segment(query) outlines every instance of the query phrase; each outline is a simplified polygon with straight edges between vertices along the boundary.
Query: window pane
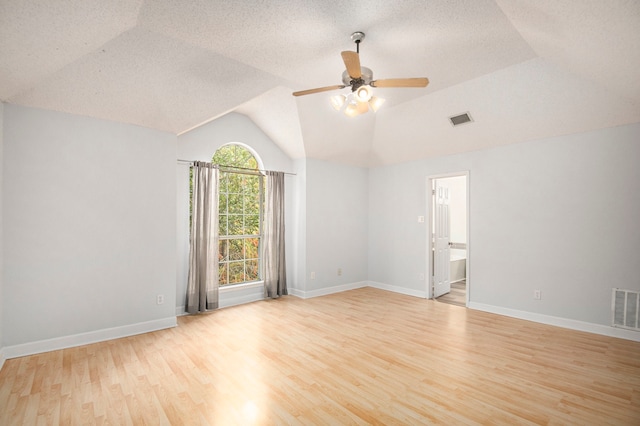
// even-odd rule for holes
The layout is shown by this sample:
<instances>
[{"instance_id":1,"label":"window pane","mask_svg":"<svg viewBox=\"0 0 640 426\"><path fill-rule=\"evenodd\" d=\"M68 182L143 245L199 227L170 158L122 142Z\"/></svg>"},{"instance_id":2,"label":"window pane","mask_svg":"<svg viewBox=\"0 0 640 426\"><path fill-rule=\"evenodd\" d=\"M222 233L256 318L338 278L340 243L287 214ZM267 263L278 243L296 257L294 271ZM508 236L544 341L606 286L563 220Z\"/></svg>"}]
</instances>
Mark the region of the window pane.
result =
<instances>
[{"instance_id":1,"label":"window pane","mask_svg":"<svg viewBox=\"0 0 640 426\"><path fill-rule=\"evenodd\" d=\"M228 230L227 235L243 235L243 215L228 215Z\"/></svg>"},{"instance_id":2,"label":"window pane","mask_svg":"<svg viewBox=\"0 0 640 426\"><path fill-rule=\"evenodd\" d=\"M219 185L220 183L219 191L222 193L228 192L228 178L226 173L221 172L219 175Z\"/></svg>"},{"instance_id":3,"label":"window pane","mask_svg":"<svg viewBox=\"0 0 640 426\"><path fill-rule=\"evenodd\" d=\"M254 194L245 194L244 199L244 209L246 214L259 214L260 209L259 196L258 194L252 195Z\"/></svg>"},{"instance_id":4,"label":"window pane","mask_svg":"<svg viewBox=\"0 0 640 426\"><path fill-rule=\"evenodd\" d=\"M221 193L219 195L219 213L222 214L226 214L227 212L228 205L227 200L228 202L228 198L227 194Z\"/></svg>"},{"instance_id":5,"label":"window pane","mask_svg":"<svg viewBox=\"0 0 640 426\"><path fill-rule=\"evenodd\" d=\"M227 222L228 216L226 215L220 215L219 218L219 234L223 236L229 235L228 234L228 227Z\"/></svg>"},{"instance_id":6,"label":"window pane","mask_svg":"<svg viewBox=\"0 0 640 426\"><path fill-rule=\"evenodd\" d=\"M228 189L229 189L228 193L241 193L243 192L242 183L243 179L243 175L235 173L229 173L228 175L229 181L229 185Z\"/></svg>"},{"instance_id":7,"label":"window pane","mask_svg":"<svg viewBox=\"0 0 640 426\"><path fill-rule=\"evenodd\" d=\"M262 202L260 195L263 182L262 176L236 172L220 171L219 200L219 233L220 285L228 285L259 280L260 256L259 250L260 238L260 221ZM258 162L249 149L237 144L227 144L217 150L212 159L212 163L232 167L237 167L257 170ZM240 235L251 235L256 236L251 238L241 238Z\"/></svg>"},{"instance_id":8,"label":"window pane","mask_svg":"<svg viewBox=\"0 0 640 426\"><path fill-rule=\"evenodd\" d=\"M238 214L242 213L243 209L243 204L242 195L240 194L229 194L228 199L228 205L229 213L234 214Z\"/></svg>"},{"instance_id":9,"label":"window pane","mask_svg":"<svg viewBox=\"0 0 640 426\"><path fill-rule=\"evenodd\" d=\"M229 250L228 244L228 240L220 240L219 243L219 261L221 262L228 261L229 259L229 254L228 250Z\"/></svg>"},{"instance_id":10,"label":"window pane","mask_svg":"<svg viewBox=\"0 0 640 426\"><path fill-rule=\"evenodd\" d=\"M244 261L239 261L237 262L231 262L227 265L229 265L229 284L241 283L245 281L244 276Z\"/></svg>"},{"instance_id":11,"label":"window pane","mask_svg":"<svg viewBox=\"0 0 640 426\"><path fill-rule=\"evenodd\" d=\"M256 259L254 260L247 260L246 263L246 281L256 281L259 279L258 274L258 260Z\"/></svg>"},{"instance_id":12,"label":"window pane","mask_svg":"<svg viewBox=\"0 0 640 426\"><path fill-rule=\"evenodd\" d=\"M226 263L220 263L219 266L219 285L223 285L228 284L228 264Z\"/></svg>"},{"instance_id":13,"label":"window pane","mask_svg":"<svg viewBox=\"0 0 640 426\"><path fill-rule=\"evenodd\" d=\"M244 256L243 255L243 239L233 239L227 240L229 243L229 260L242 260Z\"/></svg>"},{"instance_id":14,"label":"window pane","mask_svg":"<svg viewBox=\"0 0 640 426\"><path fill-rule=\"evenodd\" d=\"M245 258L248 259L256 259L258 258L259 240L258 238L249 238L245 239Z\"/></svg>"},{"instance_id":15,"label":"window pane","mask_svg":"<svg viewBox=\"0 0 640 426\"><path fill-rule=\"evenodd\" d=\"M246 182L244 188L244 193L250 195L255 195L259 193L259 180L260 180L259 176L246 175Z\"/></svg>"},{"instance_id":16,"label":"window pane","mask_svg":"<svg viewBox=\"0 0 640 426\"><path fill-rule=\"evenodd\" d=\"M254 169L258 169L258 165L257 160L252 156L254 155L250 155L250 159L249 157L246 161L246 167L249 168Z\"/></svg>"},{"instance_id":17,"label":"window pane","mask_svg":"<svg viewBox=\"0 0 640 426\"><path fill-rule=\"evenodd\" d=\"M260 230L260 226L259 222L260 216L258 215L248 215L244 217L245 221L245 228L244 235L259 235Z\"/></svg>"}]
</instances>

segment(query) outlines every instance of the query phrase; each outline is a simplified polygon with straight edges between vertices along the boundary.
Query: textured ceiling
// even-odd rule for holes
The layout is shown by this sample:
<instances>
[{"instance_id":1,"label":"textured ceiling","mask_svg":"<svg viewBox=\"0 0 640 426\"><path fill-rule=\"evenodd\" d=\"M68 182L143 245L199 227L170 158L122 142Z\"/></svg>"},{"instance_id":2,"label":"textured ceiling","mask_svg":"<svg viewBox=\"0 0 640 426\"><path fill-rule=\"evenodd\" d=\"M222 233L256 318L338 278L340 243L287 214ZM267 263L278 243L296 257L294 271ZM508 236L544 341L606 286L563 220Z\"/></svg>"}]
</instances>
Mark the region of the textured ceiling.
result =
<instances>
[{"instance_id":1,"label":"textured ceiling","mask_svg":"<svg viewBox=\"0 0 640 426\"><path fill-rule=\"evenodd\" d=\"M350 2L334 0L244 1L111 0L0 0L0 101L50 109L140 125L179 134L231 111L247 115L292 158L309 157L363 166L386 164L625 124L640 120L640 2L633 0L588 1L504 0L396 1L381 0ZM378 112L350 119L332 110L328 103L329 92L294 98L291 91L338 84L344 67L339 51L355 49L349 37L356 29L367 33L361 45L361 63L374 70L374 78L429 77L431 84L425 89L376 89L376 94L388 100ZM469 111L475 122L453 129L447 117Z\"/></svg>"}]
</instances>

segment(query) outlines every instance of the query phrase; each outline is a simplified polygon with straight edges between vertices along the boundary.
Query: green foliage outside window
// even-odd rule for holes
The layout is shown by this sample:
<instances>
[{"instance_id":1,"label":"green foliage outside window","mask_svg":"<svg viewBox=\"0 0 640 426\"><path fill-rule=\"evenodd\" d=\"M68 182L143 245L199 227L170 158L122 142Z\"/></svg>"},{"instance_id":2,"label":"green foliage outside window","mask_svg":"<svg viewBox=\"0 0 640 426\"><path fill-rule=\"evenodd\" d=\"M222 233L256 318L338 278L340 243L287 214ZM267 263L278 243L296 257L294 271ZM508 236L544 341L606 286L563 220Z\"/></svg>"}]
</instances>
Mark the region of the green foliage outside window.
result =
<instances>
[{"instance_id":1,"label":"green foliage outside window","mask_svg":"<svg viewBox=\"0 0 640 426\"><path fill-rule=\"evenodd\" d=\"M212 163L220 165L219 185L219 284L224 285L255 281L260 279L260 264L259 253L261 229L262 195L263 176L258 172L258 162L249 150L240 145L228 144L217 150L212 159ZM190 171L190 227L191 225L193 200L193 167Z\"/></svg>"},{"instance_id":2,"label":"green foliage outside window","mask_svg":"<svg viewBox=\"0 0 640 426\"><path fill-rule=\"evenodd\" d=\"M259 280L259 263L260 229L262 186L262 176L257 172L258 165L257 161L250 151L239 145L225 145L216 151L212 159L212 163L220 165L219 198L219 281L220 285L234 284Z\"/></svg>"}]
</instances>

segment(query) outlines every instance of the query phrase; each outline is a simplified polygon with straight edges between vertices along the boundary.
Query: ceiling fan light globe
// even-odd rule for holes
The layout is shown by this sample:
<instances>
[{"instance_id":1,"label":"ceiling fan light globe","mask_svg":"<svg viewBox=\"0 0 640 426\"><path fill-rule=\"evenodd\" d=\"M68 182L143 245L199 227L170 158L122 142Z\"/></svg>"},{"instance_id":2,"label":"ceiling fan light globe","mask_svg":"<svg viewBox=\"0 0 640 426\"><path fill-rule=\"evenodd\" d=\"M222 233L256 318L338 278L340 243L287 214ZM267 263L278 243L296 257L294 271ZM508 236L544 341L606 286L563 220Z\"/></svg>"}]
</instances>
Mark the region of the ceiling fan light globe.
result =
<instances>
[{"instance_id":1,"label":"ceiling fan light globe","mask_svg":"<svg viewBox=\"0 0 640 426\"><path fill-rule=\"evenodd\" d=\"M358 102L357 105L358 114L362 114L368 112L369 108L369 106L367 102Z\"/></svg>"},{"instance_id":2,"label":"ceiling fan light globe","mask_svg":"<svg viewBox=\"0 0 640 426\"><path fill-rule=\"evenodd\" d=\"M358 115L359 114L358 107L357 103L353 102L352 102L347 105L347 106L344 111L345 115L346 115L350 117L354 117Z\"/></svg>"},{"instance_id":3,"label":"ceiling fan light globe","mask_svg":"<svg viewBox=\"0 0 640 426\"><path fill-rule=\"evenodd\" d=\"M366 102L370 100L372 96L372 91L370 87L371 86L368 86L364 85L355 90L355 95L358 101L362 102Z\"/></svg>"},{"instance_id":4,"label":"ceiling fan light globe","mask_svg":"<svg viewBox=\"0 0 640 426\"><path fill-rule=\"evenodd\" d=\"M376 112L385 101L386 100L381 98L374 96L373 95L369 101L369 105L373 112Z\"/></svg>"},{"instance_id":5,"label":"ceiling fan light globe","mask_svg":"<svg viewBox=\"0 0 640 426\"><path fill-rule=\"evenodd\" d=\"M342 95L335 95L330 97L331 104L336 111L340 111L344 105L346 101L346 96Z\"/></svg>"}]
</instances>

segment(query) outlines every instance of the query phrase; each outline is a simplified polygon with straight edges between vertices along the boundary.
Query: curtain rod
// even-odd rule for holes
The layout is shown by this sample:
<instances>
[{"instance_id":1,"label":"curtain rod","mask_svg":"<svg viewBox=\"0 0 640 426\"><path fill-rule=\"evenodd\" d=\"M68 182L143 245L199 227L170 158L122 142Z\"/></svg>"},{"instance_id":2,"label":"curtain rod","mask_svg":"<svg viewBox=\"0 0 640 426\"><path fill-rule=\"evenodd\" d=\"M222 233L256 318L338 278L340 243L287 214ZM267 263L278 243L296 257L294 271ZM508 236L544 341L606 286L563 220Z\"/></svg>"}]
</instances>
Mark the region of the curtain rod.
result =
<instances>
[{"instance_id":1,"label":"curtain rod","mask_svg":"<svg viewBox=\"0 0 640 426\"><path fill-rule=\"evenodd\" d=\"M270 170L254 169L248 168L235 166L219 165L218 166L222 168L233 169L245 170L249 171L266 172ZM186 164L193 165L194 161L190 160L177 159L177 162ZM287 175L293 175L293 176L297 175L296 173L286 172L281 172Z\"/></svg>"}]
</instances>

